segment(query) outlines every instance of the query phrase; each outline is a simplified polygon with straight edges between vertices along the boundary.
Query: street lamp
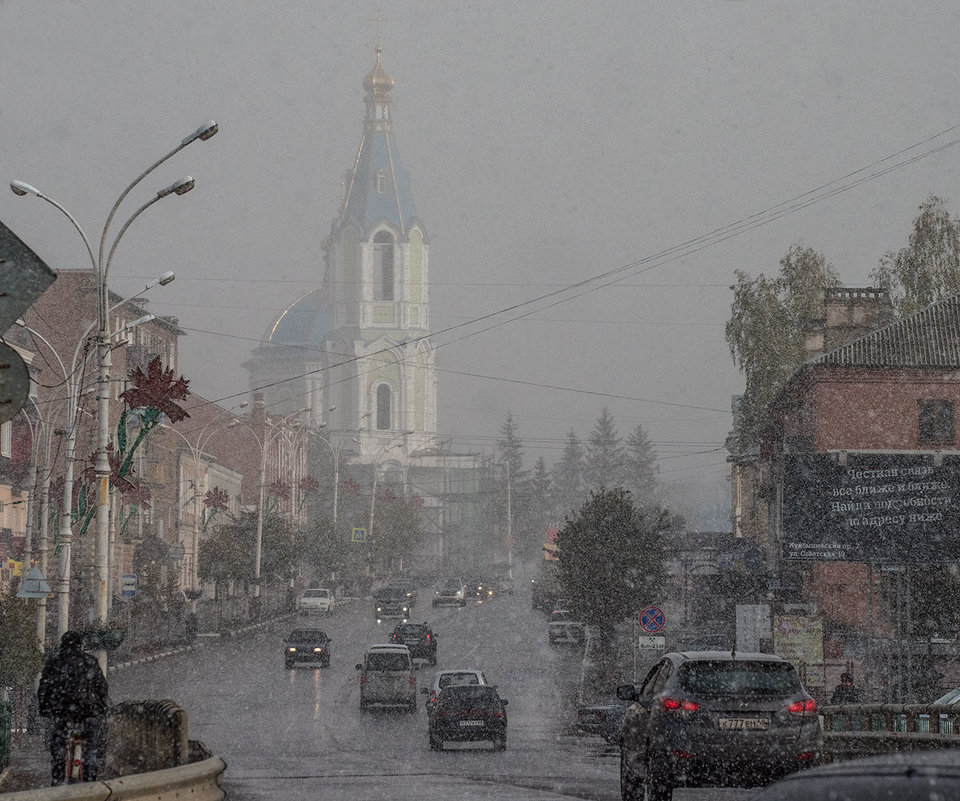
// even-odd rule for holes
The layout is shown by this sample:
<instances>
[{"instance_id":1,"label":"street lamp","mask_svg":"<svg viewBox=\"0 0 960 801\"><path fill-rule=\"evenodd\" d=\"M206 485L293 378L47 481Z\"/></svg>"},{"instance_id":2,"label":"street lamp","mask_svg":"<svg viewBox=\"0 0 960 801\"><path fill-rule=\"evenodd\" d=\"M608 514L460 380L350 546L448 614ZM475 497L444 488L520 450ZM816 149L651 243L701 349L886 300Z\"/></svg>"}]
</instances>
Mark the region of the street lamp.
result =
<instances>
[{"instance_id":1,"label":"street lamp","mask_svg":"<svg viewBox=\"0 0 960 801\"><path fill-rule=\"evenodd\" d=\"M378 450L372 460L373 474L372 491L367 533L367 541L373 544L374 520L376 494L379 475L379 466L381 457L387 452L392 449L403 444L401 437L405 437L414 433L414 430L406 430L394 436Z\"/></svg>"},{"instance_id":2,"label":"street lamp","mask_svg":"<svg viewBox=\"0 0 960 801\"><path fill-rule=\"evenodd\" d=\"M309 407L296 410L274 422L264 414L263 421L263 437L250 426L238 419L231 422L228 427L242 426L256 439L260 450L259 487L254 572L254 597L259 598L261 594L261 572L266 470L266 459L268 448L278 437L282 436L285 427L289 421L302 414L310 411ZM258 402L262 408L263 401Z\"/></svg>"},{"instance_id":3,"label":"street lamp","mask_svg":"<svg viewBox=\"0 0 960 801\"><path fill-rule=\"evenodd\" d=\"M107 592L109 577L109 483L110 470L108 451L110 427L109 420L111 349L109 326L109 300L108 279L112 258L122 237L135 220L154 203L171 194L182 195L194 188L194 178L186 177L159 191L128 218L114 238L106 258L104 254L109 228L120 205L130 191L155 169L196 139L204 141L216 134L218 127L215 122L208 122L183 139L180 144L149 167L127 186L114 203L103 227L100 239L98 255L95 257L91 242L77 220L62 204L47 196L31 185L15 180L10 182L11 190L18 196L33 195L51 204L66 216L80 235L88 253L97 283L97 313L98 406L97 419L98 423L97 456L95 468L97 483L97 525L95 545L95 567L97 583L96 604L96 621L101 628L106 626L109 610ZM101 668L106 669L106 652L102 649L98 655Z\"/></svg>"},{"instance_id":4,"label":"street lamp","mask_svg":"<svg viewBox=\"0 0 960 801\"><path fill-rule=\"evenodd\" d=\"M194 463L194 489L193 502L194 510L191 539L191 561L189 587L191 591L196 591L199 585L198 574L198 555L200 512L199 507L201 490L200 485L200 477L203 451L215 432L214 424L222 421L224 417L229 416L236 409L244 408L249 404L246 400L228 409L222 410L212 418L202 427L193 441L183 433L172 426L164 425L164 429L172 432L182 439L191 453ZM191 598L191 603L195 605L195 599Z\"/></svg>"},{"instance_id":5,"label":"street lamp","mask_svg":"<svg viewBox=\"0 0 960 801\"><path fill-rule=\"evenodd\" d=\"M60 578L57 589L58 601L58 640L69 627L70 588L72 565L72 520L73 480L80 400L85 391L81 383L84 373L79 367L90 356L86 348L95 323L88 326L78 341L69 370L54 346L47 338L25 323L21 318L14 323L23 328L47 347L57 362L67 387L66 422L61 432L66 435L64 471L64 490L60 519ZM109 309L112 311L155 286L169 284L174 278L173 272L167 272L147 283L146 287L131 298L120 301ZM116 333L118 337L140 324L154 319L153 314L147 314L127 324ZM41 567L42 571L46 570L45 562Z\"/></svg>"}]
</instances>

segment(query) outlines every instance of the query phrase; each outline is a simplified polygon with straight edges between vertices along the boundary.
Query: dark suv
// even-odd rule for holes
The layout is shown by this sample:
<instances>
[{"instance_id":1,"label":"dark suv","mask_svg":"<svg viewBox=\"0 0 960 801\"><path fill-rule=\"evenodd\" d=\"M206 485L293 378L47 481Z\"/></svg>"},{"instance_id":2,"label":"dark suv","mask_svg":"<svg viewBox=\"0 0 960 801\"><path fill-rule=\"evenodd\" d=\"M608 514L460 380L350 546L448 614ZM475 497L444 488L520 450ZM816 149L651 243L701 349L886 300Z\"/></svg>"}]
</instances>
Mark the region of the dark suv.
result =
<instances>
[{"instance_id":1,"label":"dark suv","mask_svg":"<svg viewBox=\"0 0 960 801\"><path fill-rule=\"evenodd\" d=\"M506 746L507 724L506 708L507 700L500 698L495 687L490 685L464 685L449 685L441 691L436 699L427 702L429 743L432 750L443 750L445 741L491 741L496 750L504 750Z\"/></svg>"},{"instance_id":2,"label":"dark suv","mask_svg":"<svg viewBox=\"0 0 960 801\"><path fill-rule=\"evenodd\" d=\"M667 653L652 668L641 685L618 686L617 697L631 703L623 720L620 739L621 794L623 801L669 801L675 786L749 786L768 782L802 768L817 764L822 750L823 737L815 700L806 692L793 665L776 655L719 651Z\"/></svg>"},{"instance_id":3,"label":"dark suv","mask_svg":"<svg viewBox=\"0 0 960 801\"><path fill-rule=\"evenodd\" d=\"M284 668L290 669L298 662L314 662L319 663L321 667L330 667L330 639L321 629L295 629L288 634L284 641Z\"/></svg>"},{"instance_id":4,"label":"dark suv","mask_svg":"<svg viewBox=\"0 0 960 801\"><path fill-rule=\"evenodd\" d=\"M407 646L410 651L412 660L421 659L425 660L431 665L437 665L437 643L436 638L428 624L425 622L421 624L411 623L403 623L396 626L392 633L391 638L392 643Z\"/></svg>"},{"instance_id":5,"label":"dark suv","mask_svg":"<svg viewBox=\"0 0 960 801\"><path fill-rule=\"evenodd\" d=\"M385 618L398 618L406 622L410 614L411 605L405 591L399 587L387 586L376 591L374 598L374 606L375 618L378 622Z\"/></svg>"}]
</instances>

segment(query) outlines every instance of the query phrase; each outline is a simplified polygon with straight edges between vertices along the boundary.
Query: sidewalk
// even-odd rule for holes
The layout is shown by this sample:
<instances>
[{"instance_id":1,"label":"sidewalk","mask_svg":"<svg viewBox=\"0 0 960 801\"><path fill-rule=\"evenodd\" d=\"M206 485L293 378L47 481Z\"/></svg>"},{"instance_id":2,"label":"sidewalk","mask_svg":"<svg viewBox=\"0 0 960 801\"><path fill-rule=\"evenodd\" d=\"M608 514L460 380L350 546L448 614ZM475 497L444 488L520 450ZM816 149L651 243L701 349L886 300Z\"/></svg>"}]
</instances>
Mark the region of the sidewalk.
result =
<instances>
[{"instance_id":1,"label":"sidewalk","mask_svg":"<svg viewBox=\"0 0 960 801\"><path fill-rule=\"evenodd\" d=\"M13 792L46 788L50 786L51 772L49 753L42 722L35 732L13 732L11 740L10 765L0 773L0 795ZM142 663L156 661L172 655L195 650L204 646L207 638L203 635L193 644L174 648L132 660L110 665L107 670L108 674ZM286 614L249 624L228 632L224 636L235 636L269 624L285 617Z\"/></svg>"}]
</instances>

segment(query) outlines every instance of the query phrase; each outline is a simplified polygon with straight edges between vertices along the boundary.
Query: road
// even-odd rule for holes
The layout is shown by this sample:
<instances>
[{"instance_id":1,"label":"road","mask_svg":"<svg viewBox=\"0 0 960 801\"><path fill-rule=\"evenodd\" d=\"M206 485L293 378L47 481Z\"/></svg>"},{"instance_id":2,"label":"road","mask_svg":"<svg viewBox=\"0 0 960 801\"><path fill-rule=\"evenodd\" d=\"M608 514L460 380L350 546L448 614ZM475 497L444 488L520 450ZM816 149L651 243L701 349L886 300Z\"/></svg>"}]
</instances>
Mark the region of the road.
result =
<instances>
[{"instance_id":1,"label":"road","mask_svg":"<svg viewBox=\"0 0 960 801\"><path fill-rule=\"evenodd\" d=\"M460 799L510 801L533 798L544 801L573 798L619 800L618 757L615 749L598 738L573 736L568 731L575 707L572 688L580 675L576 651L548 645L545 619L530 609L529 597L517 594L457 608L430 609L429 594L424 591L411 620L429 621L437 637L439 668L481 668L508 701L508 749L497 753L487 745L434 752L428 748L426 714L421 702L417 712L360 712L357 664L367 644L387 640L393 624L375 622L368 602L352 602L315 621L332 639L330 669L301 666L285 671L282 659L282 638L299 621L292 617L239 637L210 641L207 647L112 674L111 701L171 698L188 712L190 739L200 739L228 764L224 782L229 798L244 801L275 798L333 801L412 801ZM675 801L748 798L749 790L676 790ZM424 666L417 686L429 686L434 668Z\"/></svg>"}]
</instances>

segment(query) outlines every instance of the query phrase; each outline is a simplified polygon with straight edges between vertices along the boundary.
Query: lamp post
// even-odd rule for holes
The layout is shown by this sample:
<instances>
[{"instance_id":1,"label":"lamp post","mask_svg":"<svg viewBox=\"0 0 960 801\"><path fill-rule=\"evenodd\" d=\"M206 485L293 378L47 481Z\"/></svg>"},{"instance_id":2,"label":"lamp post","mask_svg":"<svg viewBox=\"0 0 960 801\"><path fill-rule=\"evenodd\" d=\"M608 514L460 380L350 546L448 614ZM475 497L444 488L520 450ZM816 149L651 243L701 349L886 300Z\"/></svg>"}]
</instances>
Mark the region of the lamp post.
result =
<instances>
[{"instance_id":1,"label":"lamp post","mask_svg":"<svg viewBox=\"0 0 960 801\"><path fill-rule=\"evenodd\" d=\"M109 487L110 469L108 451L110 428L109 418L111 351L109 320L109 301L108 278L113 256L122 237L136 219L148 208L161 199L170 195L183 195L195 187L194 179L188 176L159 191L128 218L114 238L105 259L106 242L110 226L119 207L130 191L155 169L188 145L197 140L205 141L217 133L218 125L211 120L186 137L173 149L149 167L127 186L114 203L101 232L98 254L95 256L91 242L75 217L61 204L30 185L20 181L10 181L11 190L18 196L33 195L51 204L67 217L82 238L90 259L97 283L97 328L96 344L98 367L98 401L97 412L98 432L95 474L97 481L97 524L95 544L95 568L97 585L96 602L96 621L101 628L106 625L109 611L107 592L109 576ZM106 652L102 649L97 656L102 669L106 669Z\"/></svg>"},{"instance_id":2,"label":"lamp post","mask_svg":"<svg viewBox=\"0 0 960 801\"><path fill-rule=\"evenodd\" d=\"M191 562L189 580L189 587L190 591L196 591L199 585L198 574L198 554L200 519L200 511L199 507L201 494L200 477L203 452L216 430L213 426L221 421L237 409L244 408L249 404L246 400L229 409L222 410L201 427L196 437L192 440L183 433L172 426L164 425L164 429L173 432L185 443L193 458L194 470L194 486L193 505L194 509L191 538ZM191 603L195 612L195 598L191 598Z\"/></svg>"},{"instance_id":3,"label":"lamp post","mask_svg":"<svg viewBox=\"0 0 960 801\"><path fill-rule=\"evenodd\" d=\"M375 503L379 476L379 468L380 460L384 454L403 443L400 437L405 437L414 433L412 430L406 430L394 436L383 445L378 450L372 461L373 471L373 477L371 499L368 523L367 536L367 541L373 546Z\"/></svg>"},{"instance_id":4,"label":"lamp post","mask_svg":"<svg viewBox=\"0 0 960 801\"><path fill-rule=\"evenodd\" d=\"M260 450L259 483L254 570L254 597L258 599L261 595L261 572L266 470L266 458L269 447L278 437L282 436L285 426L292 420L302 414L311 411L309 407L299 409L275 421L263 414L263 432L262 436L252 427L239 420L232 421L229 427L240 426L246 429L256 440ZM263 400L257 401L262 410Z\"/></svg>"}]
</instances>

